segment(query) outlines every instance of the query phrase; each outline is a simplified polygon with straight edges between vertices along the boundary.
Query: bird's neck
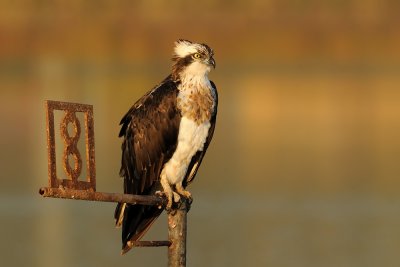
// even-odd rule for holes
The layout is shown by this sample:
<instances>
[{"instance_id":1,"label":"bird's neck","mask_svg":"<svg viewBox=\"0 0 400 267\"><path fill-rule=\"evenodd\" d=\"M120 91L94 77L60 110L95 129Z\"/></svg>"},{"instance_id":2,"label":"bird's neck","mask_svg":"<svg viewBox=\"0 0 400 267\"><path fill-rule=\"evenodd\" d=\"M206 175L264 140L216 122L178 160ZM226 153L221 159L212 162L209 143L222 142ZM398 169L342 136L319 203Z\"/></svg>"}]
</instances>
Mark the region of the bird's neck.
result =
<instances>
[{"instance_id":1,"label":"bird's neck","mask_svg":"<svg viewBox=\"0 0 400 267\"><path fill-rule=\"evenodd\" d=\"M209 70L210 72L210 67L206 65L199 63L195 62L197 63L193 63L184 69L182 71L179 76L181 83L181 88L187 88L187 89L191 88L191 90L195 89L196 90L206 87L206 88L210 88L210 82L208 76Z\"/></svg>"},{"instance_id":2,"label":"bird's neck","mask_svg":"<svg viewBox=\"0 0 400 267\"><path fill-rule=\"evenodd\" d=\"M210 87L210 82L207 75L201 75L203 76L195 75L185 75L187 76L182 76L180 79L180 90L187 91L185 90L196 91L209 90L211 86Z\"/></svg>"},{"instance_id":3,"label":"bird's neck","mask_svg":"<svg viewBox=\"0 0 400 267\"><path fill-rule=\"evenodd\" d=\"M187 118L195 122L199 125L210 120L215 106L214 100L212 92L212 87L210 82L208 78L208 72L183 72L180 78L180 83L178 87L179 93L177 99L177 106L180 111L182 116Z\"/></svg>"}]
</instances>

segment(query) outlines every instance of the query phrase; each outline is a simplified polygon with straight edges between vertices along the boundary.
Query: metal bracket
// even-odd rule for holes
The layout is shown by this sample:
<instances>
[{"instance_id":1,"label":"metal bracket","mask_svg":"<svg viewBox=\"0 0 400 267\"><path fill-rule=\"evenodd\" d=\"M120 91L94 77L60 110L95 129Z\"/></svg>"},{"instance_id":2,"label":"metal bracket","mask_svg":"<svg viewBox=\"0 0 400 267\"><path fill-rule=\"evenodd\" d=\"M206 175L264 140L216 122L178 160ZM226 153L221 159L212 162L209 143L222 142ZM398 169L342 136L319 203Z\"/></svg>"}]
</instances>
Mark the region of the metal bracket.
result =
<instances>
[{"instance_id":1,"label":"metal bracket","mask_svg":"<svg viewBox=\"0 0 400 267\"><path fill-rule=\"evenodd\" d=\"M49 185L53 188L64 187L71 189L96 191L95 153L94 144L94 131L93 106L89 105L63 102L53 101L45 101L46 108L48 159ZM54 118L54 110L59 110L64 111L64 116L60 124L60 131L64 144L63 159L62 159L64 171L69 179L58 179L56 169L56 156ZM86 181L79 181L78 179L81 174L82 166L82 160L80 152L77 147L78 142L81 134L81 128L80 123L76 115L77 111L84 113L85 138L86 150L86 166L87 174ZM67 128L70 123L73 125L74 135L70 136ZM69 159L72 155L75 163L73 168L70 166Z\"/></svg>"}]
</instances>

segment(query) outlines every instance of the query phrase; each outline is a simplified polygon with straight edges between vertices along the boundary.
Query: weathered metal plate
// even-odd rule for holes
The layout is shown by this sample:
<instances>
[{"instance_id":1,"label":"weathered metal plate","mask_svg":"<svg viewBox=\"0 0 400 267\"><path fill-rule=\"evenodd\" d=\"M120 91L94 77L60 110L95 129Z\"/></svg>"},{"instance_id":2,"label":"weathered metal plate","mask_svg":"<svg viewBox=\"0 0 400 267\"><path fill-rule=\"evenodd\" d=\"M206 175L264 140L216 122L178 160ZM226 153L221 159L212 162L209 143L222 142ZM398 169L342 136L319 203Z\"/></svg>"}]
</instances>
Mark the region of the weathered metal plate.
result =
<instances>
[{"instance_id":1,"label":"weathered metal plate","mask_svg":"<svg viewBox=\"0 0 400 267\"><path fill-rule=\"evenodd\" d=\"M64 102L46 100L45 103L46 111L47 133L48 163L48 167L49 187L54 188L64 187L71 189L91 190L96 191L95 153L94 142L94 130L93 107L90 105ZM62 163L64 171L68 179L59 179L57 175L56 156L54 110L64 111L64 116L60 123L60 131L64 146ZM81 130L80 123L76 115L77 112L82 112L84 115L86 158L86 170L87 176L85 181L78 180L81 174L82 166L82 160L80 151L78 149L77 144L81 136ZM74 130L74 135L70 136L67 129L70 122ZM71 167L68 159L71 155L74 159L74 166Z\"/></svg>"}]
</instances>

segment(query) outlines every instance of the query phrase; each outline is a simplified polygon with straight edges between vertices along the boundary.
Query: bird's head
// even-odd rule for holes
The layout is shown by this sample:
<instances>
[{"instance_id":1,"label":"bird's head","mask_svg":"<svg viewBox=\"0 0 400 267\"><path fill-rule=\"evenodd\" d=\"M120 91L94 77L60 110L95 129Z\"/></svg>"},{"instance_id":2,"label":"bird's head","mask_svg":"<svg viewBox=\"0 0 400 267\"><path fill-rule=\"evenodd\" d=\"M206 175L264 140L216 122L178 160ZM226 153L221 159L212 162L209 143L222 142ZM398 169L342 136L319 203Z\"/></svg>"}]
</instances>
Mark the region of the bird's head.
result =
<instances>
[{"instance_id":1,"label":"bird's head","mask_svg":"<svg viewBox=\"0 0 400 267\"><path fill-rule=\"evenodd\" d=\"M215 68L216 64L213 57L214 53L212 49L206 44L194 43L190 41L181 39L175 42L174 54L172 60L173 60L172 75L175 80L179 80L183 75L201 76L205 76L211 71L211 67Z\"/></svg>"}]
</instances>

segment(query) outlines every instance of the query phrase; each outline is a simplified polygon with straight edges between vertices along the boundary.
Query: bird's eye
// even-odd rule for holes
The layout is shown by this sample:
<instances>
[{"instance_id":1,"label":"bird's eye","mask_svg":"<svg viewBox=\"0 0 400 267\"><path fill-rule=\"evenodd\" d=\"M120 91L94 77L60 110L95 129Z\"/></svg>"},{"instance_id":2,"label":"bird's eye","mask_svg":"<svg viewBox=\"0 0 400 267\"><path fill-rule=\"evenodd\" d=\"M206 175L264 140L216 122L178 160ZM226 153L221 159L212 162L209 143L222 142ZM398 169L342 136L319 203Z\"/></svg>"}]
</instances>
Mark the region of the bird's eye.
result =
<instances>
[{"instance_id":1,"label":"bird's eye","mask_svg":"<svg viewBox=\"0 0 400 267\"><path fill-rule=\"evenodd\" d=\"M195 53L194 55L193 53L193 58L197 59L201 58L201 55L199 53Z\"/></svg>"}]
</instances>

